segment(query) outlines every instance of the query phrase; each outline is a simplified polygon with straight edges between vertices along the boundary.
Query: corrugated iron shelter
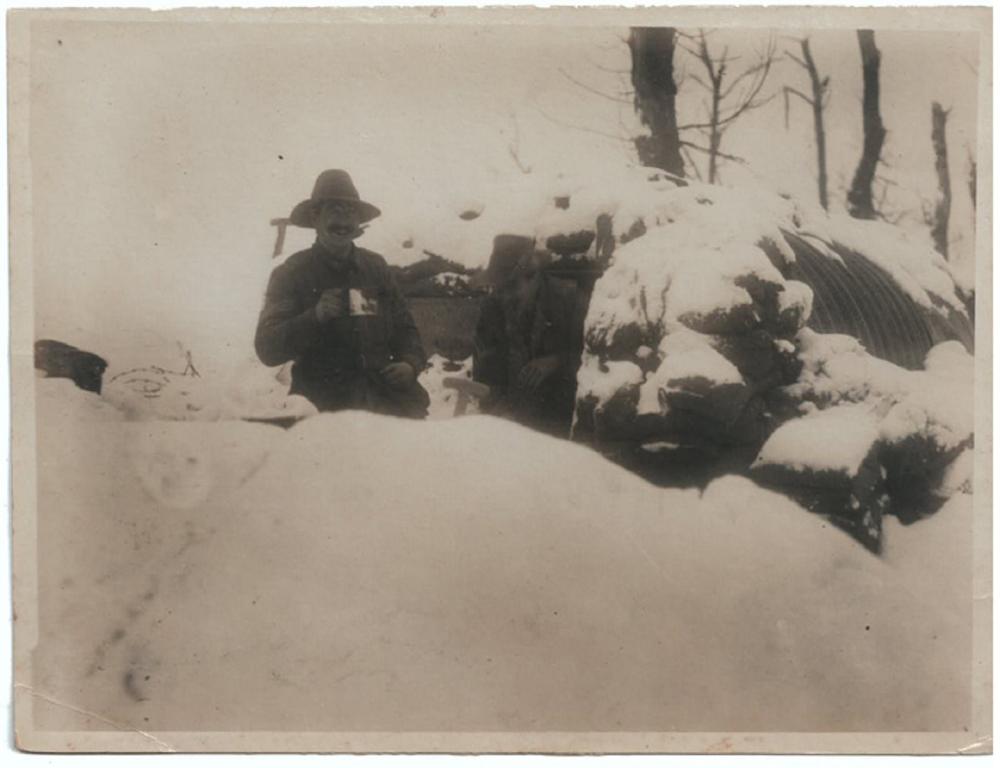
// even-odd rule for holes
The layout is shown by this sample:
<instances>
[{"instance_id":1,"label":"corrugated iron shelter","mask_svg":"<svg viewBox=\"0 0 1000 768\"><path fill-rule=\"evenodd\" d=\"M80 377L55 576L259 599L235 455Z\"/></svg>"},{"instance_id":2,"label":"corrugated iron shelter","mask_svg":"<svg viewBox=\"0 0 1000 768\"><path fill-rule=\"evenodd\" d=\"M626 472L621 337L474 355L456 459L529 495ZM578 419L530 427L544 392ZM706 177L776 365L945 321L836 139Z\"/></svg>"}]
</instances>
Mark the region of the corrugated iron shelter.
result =
<instances>
[{"instance_id":1,"label":"corrugated iron shelter","mask_svg":"<svg viewBox=\"0 0 1000 768\"><path fill-rule=\"evenodd\" d=\"M814 292L813 312L808 325L818 332L847 334L856 337L871 354L910 370L921 369L927 353L935 344L950 340L960 341L972 354L974 343L974 329L970 319L948 307L940 306L937 311L919 306L893 279L887 272L862 255L836 243L826 244L841 260L826 255L802 237L786 232L784 236L796 254L796 261L782 270L786 277L806 283Z\"/></svg>"}]
</instances>

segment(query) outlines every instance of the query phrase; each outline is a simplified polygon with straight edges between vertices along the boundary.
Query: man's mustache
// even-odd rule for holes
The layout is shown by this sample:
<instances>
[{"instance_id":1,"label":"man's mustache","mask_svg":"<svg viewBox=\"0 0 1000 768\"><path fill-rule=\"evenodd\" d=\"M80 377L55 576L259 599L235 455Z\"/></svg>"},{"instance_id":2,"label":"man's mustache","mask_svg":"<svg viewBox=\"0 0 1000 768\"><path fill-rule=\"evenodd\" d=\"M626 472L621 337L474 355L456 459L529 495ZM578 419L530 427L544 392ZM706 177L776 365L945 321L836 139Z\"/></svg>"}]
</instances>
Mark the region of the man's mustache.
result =
<instances>
[{"instance_id":1,"label":"man's mustache","mask_svg":"<svg viewBox=\"0 0 1000 768\"><path fill-rule=\"evenodd\" d=\"M347 231L343 232L338 231L338 227L334 226L327 227L326 234L344 238L355 239L361 236L367 228L368 224L363 224L358 226L354 229L348 232Z\"/></svg>"}]
</instances>

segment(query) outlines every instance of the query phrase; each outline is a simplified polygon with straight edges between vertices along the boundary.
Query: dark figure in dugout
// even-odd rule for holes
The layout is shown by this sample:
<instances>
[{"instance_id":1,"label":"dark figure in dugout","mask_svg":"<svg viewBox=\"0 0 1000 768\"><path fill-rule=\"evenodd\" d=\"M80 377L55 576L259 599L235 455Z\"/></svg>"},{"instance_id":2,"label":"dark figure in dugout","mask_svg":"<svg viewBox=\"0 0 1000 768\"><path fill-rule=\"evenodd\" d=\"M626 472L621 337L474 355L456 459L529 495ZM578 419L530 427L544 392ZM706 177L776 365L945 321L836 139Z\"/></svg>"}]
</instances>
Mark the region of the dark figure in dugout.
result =
<instances>
[{"instance_id":1,"label":"dark figure in dugout","mask_svg":"<svg viewBox=\"0 0 1000 768\"><path fill-rule=\"evenodd\" d=\"M576 379L582 348L584 303L575 281L556 277L546 272L547 254L535 250L531 238L499 235L495 240L486 277L494 289L483 302L476 330L473 375L474 380L490 386L491 392L483 407L487 412L509 418L556 436L567 437L570 431L575 401Z\"/></svg>"},{"instance_id":2,"label":"dark figure in dugout","mask_svg":"<svg viewBox=\"0 0 1000 768\"><path fill-rule=\"evenodd\" d=\"M417 328L382 256L354 244L353 240L363 232L361 225L381 214L376 207L361 200L348 174L341 170L324 171L317 180L311 198L297 205L290 216L290 224L316 229L316 242L309 248L292 255L272 272L255 337L256 352L265 365L274 366L293 360L291 393L303 395L321 411L359 409L420 419L426 416L430 397L416 379L427 363Z\"/></svg>"}]
</instances>

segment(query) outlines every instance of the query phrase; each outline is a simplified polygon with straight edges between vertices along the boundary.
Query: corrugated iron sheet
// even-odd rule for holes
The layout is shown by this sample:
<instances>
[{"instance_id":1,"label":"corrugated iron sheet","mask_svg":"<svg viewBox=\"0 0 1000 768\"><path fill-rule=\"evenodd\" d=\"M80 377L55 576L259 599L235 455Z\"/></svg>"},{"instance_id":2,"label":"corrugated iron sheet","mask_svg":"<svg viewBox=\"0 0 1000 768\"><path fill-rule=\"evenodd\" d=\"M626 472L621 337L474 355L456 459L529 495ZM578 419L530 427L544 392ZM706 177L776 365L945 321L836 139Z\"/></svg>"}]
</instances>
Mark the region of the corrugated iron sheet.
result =
<instances>
[{"instance_id":1,"label":"corrugated iron sheet","mask_svg":"<svg viewBox=\"0 0 1000 768\"><path fill-rule=\"evenodd\" d=\"M785 277L806 283L814 291L814 306L809 326L818 332L847 334L856 337L871 354L909 369L921 369L927 352L936 344L948 340L958 340L973 353L974 335L972 323L963 315L947 307L941 307L941 313L920 306L898 286L889 274L859 253L835 244L828 244L831 250L842 258L842 262L825 255L807 241L791 233L784 233L796 256L796 262L784 268Z\"/></svg>"}]
</instances>

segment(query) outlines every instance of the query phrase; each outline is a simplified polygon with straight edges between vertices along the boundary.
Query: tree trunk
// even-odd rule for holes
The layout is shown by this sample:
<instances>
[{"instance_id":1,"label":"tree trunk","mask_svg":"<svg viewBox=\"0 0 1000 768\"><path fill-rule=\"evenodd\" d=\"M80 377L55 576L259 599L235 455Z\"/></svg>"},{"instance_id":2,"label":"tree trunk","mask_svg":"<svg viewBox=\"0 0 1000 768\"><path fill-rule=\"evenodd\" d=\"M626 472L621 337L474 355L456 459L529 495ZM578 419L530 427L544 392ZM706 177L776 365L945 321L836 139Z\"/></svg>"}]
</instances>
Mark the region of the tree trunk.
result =
<instances>
[{"instance_id":1,"label":"tree trunk","mask_svg":"<svg viewBox=\"0 0 1000 768\"><path fill-rule=\"evenodd\" d=\"M713 77L712 82L713 90L710 123L709 150L708 183L713 184L717 181L718 173L718 156L721 144L720 115L721 91L721 77L722 65L719 66L720 74L718 79Z\"/></svg>"},{"instance_id":2,"label":"tree trunk","mask_svg":"<svg viewBox=\"0 0 1000 768\"><path fill-rule=\"evenodd\" d=\"M936 249L947 259L948 253L948 226L951 204L951 193L946 140L946 123L948 114L938 102L932 102L932 131L931 136L935 159L935 166L938 182L938 194L935 204L931 233Z\"/></svg>"},{"instance_id":3,"label":"tree trunk","mask_svg":"<svg viewBox=\"0 0 1000 768\"><path fill-rule=\"evenodd\" d=\"M660 168L677 176L684 177L684 164L681 156L675 105L677 89L673 76L673 61L676 32L672 27L636 27L631 29L628 41L632 60L631 78L634 89L634 105L643 125L649 128L651 135L636 137L635 144L640 162L644 165Z\"/></svg>"},{"instance_id":4,"label":"tree trunk","mask_svg":"<svg viewBox=\"0 0 1000 768\"><path fill-rule=\"evenodd\" d=\"M828 193L828 179L826 155L826 141L823 114L824 106L823 102L828 82L821 81L810 48L808 38L801 40L803 59L806 64L812 87L812 104L817 153L818 175L818 191L820 203L824 210L828 210L829 206Z\"/></svg>"},{"instance_id":5,"label":"tree trunk","mask_svg":"<svg viewBox=\"0 0 1000 768\"><path fill-rule=\"evenodd\" d=\"M973 219L975 222L976 214L977 186L977 162L972 158L970 152L968 184L969 193L972 204L973 215Z\"/></svg>"},{"instance_id":6,"label":"tree trunk","mask_svg":"<svg viewBox=\"0 0 1000 768\"><path fill-rule=\"evenodd\" d=\"M872 188L882 147L886 133L879 110L879 84L880 53L875 44L874 34L873 30L858 30L857 34L861 53L863 76L863 126L864 138L862 155L853 178L847 197L848 210L851 216L864 219L875 219L877 214L872 197Z\"/></svg>"}]
</instances>

